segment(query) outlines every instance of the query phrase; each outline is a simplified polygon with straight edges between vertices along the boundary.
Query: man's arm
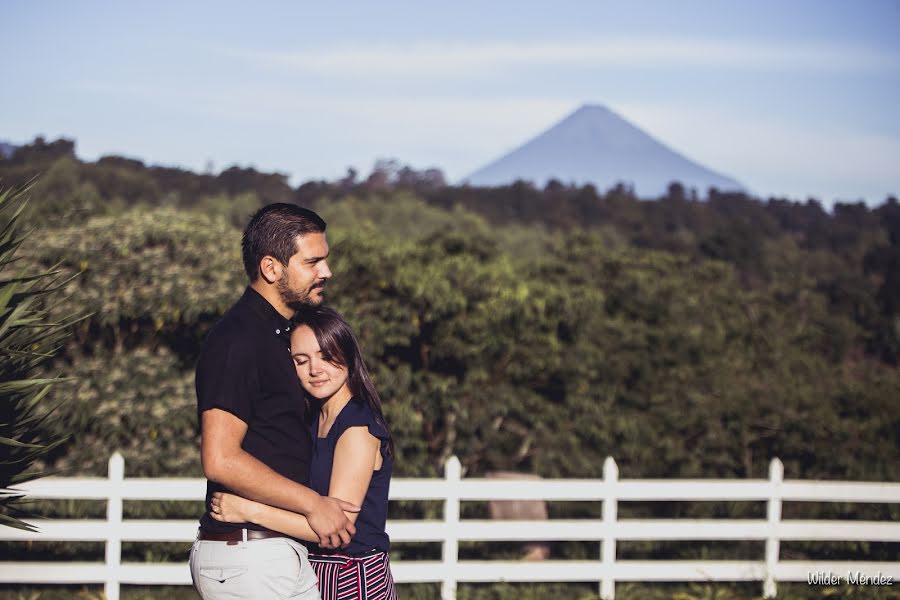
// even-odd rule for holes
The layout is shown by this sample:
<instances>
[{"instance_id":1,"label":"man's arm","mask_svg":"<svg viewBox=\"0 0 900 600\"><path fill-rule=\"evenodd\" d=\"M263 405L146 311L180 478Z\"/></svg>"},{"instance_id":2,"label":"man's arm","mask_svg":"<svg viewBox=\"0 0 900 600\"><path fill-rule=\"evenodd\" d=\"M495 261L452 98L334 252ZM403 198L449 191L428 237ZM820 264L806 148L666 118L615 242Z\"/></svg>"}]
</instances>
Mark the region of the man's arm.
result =
<instances>
[{"instance_id":1,"label":"man's arm","mask_svg":"<svg viewBox=\"0 0 900 600\"><path fill-rule=\"evenodd\" d=\"M242 449L241 445L247 430L247 424L233 414L220 409L210 409L202 412L201 460L206 477L247 498L306 515L310 526L319 537L321 547L332 549L346 546L356 529L343 511L358 512L359 507L335 498L320 496L312 490L279 474Z\"/></svg>"},{"instance_id":2,"label":"man's arm","mask_svg":"<svg viewBox=\"0 0 900 600\"><path fill-rule=\"evenodd\" d=\"M342 434L336 446L329 493L351 499L360 504L364 501L375 467L379 468L380 440L370 434L367 427L350 427ZM316 541L317 537L303 515L228 493L217 493L213 495L211 517L222 522L252 522L306 541ZM355 523L359 513L348 513L346 517Z\"/></svg>"}]
</instances>

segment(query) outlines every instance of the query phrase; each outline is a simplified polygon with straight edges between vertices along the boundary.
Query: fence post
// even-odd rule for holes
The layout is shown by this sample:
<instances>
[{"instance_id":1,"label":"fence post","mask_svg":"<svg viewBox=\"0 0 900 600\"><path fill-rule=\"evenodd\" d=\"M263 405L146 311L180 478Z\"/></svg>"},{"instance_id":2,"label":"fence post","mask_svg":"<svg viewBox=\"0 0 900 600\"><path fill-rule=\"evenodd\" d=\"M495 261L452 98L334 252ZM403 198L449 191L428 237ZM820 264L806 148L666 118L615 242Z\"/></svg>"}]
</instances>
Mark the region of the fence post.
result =
<instances>
[{"instance_id":1,"label":"fence post","mask_svg":"<svg viewBox=\"0 0 900 600\"><path fill-rule=\"evenodd\" d=\"M124 460L120 452L115 452L109 459L108 473L110 489L107 505L107 534L105 558L107 570L107 576L104 586L105 600L119 600L120 590L121 541L122 533L123 500Z\"/></svg>"},{"instance_id":2,"label":"fence post","mask_svg":"<svg viewBox=\"0 0 900 600\"><path fill-rule=\"evenodd\" d=\"M767 516L769 531L766 543L766 578L764 582L763 592L764 598L774 598L776 594L776 585L775 574L779 560L780 550L780 542L778 536L778 530L782 512L781 485L783 481L784 470L783 463L777 458L772 458L769 469L770 495L767 505Z\"/></svg>"},{"instance_id":3,"label":"fence post","mask_svg":"<svg viewBox=\"0 0 900 600\"><path fill-rule=\"evenodd\" d=\"M460 516L460 505L458 484L461 479L461 464L456 456L451 456L445 464L445 478L447 482L447 491L444 510L444 518L446 526L446 535L443 544L443 562L444 574L441 591L442 600L455 600L457 585L458 541L457 535Z\"/></svg>"},{"instance_id":4,"label":"fence post","mask_svg":"<svg viewBox=\"0 0 900 600\"><path fill-rule=\"evenodd\" d=\"M603 500L602 513L604 528L604 536L602 542L601 559L605 574L600 583L600 595L603 600L613 600L615 593L615 580L613 576L616 558L616 537L615 530L617 519L617 502L616 491L619 473L617 465L612 457L607 457L604 462L603 470L605 495Z\"/></svg>"}]
</instances>

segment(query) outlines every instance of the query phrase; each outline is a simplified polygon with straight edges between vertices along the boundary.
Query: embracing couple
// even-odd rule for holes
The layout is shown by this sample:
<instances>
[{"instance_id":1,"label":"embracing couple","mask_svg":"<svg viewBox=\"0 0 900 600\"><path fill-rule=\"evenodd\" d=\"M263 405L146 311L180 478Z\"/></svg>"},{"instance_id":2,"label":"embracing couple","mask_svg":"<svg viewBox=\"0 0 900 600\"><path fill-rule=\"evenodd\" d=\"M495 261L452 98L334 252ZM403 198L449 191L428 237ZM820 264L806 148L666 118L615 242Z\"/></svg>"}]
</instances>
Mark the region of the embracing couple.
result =
<instances>
[{"instance_id":1,"label":"embracing couple","mask_svg":"<svg viewBox=\"0 0 900 600\"><path fill-rule=\"evenodd\" d=\"M244 294L209 333L197 366L196 385L202 437L201 456L207 483L206 509L189 560L194 586L204 600L232 598L353 599L393 599L397 597L388 559L389 539L385 531L394 446L377 393L371 381L354 334L340 314L322 305L324 285L331 276L324 222L315 212L290 204L273 204L260 209L249 222L242 239L243 261L250 283Z\"/></svg>"}]
</instances>

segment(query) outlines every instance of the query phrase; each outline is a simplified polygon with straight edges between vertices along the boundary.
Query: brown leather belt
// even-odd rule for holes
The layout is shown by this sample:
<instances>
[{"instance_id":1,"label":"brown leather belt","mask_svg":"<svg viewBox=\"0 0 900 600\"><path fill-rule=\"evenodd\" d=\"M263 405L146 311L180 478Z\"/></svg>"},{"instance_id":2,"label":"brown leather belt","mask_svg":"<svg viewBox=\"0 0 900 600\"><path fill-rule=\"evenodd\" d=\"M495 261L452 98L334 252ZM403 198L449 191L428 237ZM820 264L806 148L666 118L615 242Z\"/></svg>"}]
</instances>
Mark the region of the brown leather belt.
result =
<instances>
[{"instance_id":1,"label":"brown leather belt","mask_svg":"<svg viewBox=\"0 0 900 600\"><path fill-rule=\"evenodd\" d=\"M199 528L197 539L204 541L222 541L231 544L235 544L245 540L257 540L275 538L287 538L287 535L277 532L268 530L239 529L228 532L214 532L206 531L201 528ZM246 537L243 535L246 530Z\"/></svg>"}]
</instances>

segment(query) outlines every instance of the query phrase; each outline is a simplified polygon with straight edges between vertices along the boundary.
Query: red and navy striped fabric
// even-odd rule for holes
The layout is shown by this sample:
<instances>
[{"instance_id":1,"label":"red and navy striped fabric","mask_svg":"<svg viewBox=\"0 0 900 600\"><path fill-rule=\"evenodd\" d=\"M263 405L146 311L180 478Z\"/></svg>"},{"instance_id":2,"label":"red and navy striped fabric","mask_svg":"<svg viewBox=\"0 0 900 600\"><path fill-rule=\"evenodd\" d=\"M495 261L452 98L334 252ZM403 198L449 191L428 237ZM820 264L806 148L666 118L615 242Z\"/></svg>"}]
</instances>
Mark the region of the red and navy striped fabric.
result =
<instances>
[{"instance_id":1,"label":"red and navy striped fabric","mask_svg":"<svg viewBox=\"0 0 900 600\"><path fill-rule=\"evenodd\" d=\"M322 600L397 600L397 594L390 568L388 555L384 551L360 557L353 557L336 554L332 555L310 554L309 560L319 580L319 588Z\"/></svg>"}]
</instances>

